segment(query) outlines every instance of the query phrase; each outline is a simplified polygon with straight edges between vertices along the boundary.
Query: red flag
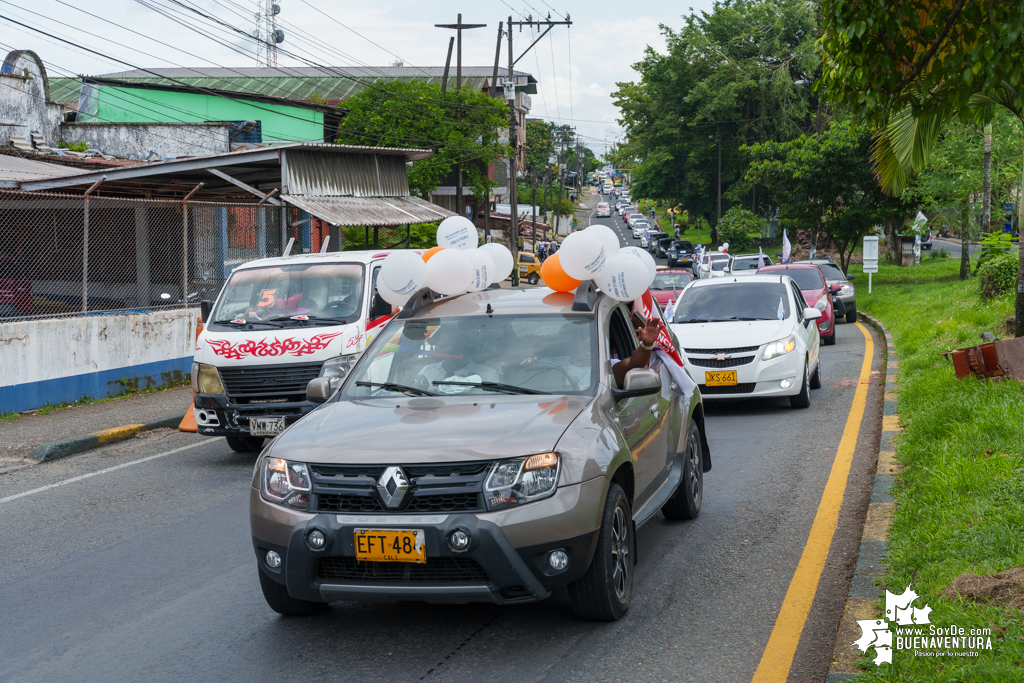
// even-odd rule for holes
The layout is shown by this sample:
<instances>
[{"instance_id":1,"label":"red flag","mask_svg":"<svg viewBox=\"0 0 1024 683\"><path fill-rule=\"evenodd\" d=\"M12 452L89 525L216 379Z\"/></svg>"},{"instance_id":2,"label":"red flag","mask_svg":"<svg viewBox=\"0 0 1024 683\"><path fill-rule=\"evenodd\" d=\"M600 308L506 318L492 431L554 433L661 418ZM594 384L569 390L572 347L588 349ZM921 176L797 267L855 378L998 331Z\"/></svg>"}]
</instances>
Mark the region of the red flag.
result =
<instances>
[{"instance_id":1,"label":"red flag","mask_svg":"<svg viewBox=\"0 0 1024 683\"><path fill-rule=\"evenodd\" d=\"M656 304L649 289L648 288L641 297L635 300L632 305L632 311L641 313L646 320L662 320L659 312L655 310ZM675 363L681 367L683 366L682 360L675 346L672 342L667 326L661 330L654 346L670 356Z\"/></svg>"}]
</instances>

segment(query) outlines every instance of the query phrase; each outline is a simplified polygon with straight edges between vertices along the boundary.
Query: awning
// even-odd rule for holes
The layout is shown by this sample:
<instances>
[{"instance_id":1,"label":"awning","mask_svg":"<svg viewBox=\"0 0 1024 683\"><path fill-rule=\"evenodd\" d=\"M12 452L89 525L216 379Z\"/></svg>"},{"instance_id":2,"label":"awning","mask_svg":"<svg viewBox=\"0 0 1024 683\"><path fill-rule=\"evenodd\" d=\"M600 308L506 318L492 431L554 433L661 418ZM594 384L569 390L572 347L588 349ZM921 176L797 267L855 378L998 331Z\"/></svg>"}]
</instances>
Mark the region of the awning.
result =
<instances>
[{"instance_id":1,"label":"awning","mask_svg":"<svg viewBox=\"0 0 1024 683\"><path fill-rule=\"evenodd\" d=\"M280 199L332 225L345 226L381 226L436 222L457 214L416 197L323 197L303 195L283 195Z\"/></svg>"}]
</instances>

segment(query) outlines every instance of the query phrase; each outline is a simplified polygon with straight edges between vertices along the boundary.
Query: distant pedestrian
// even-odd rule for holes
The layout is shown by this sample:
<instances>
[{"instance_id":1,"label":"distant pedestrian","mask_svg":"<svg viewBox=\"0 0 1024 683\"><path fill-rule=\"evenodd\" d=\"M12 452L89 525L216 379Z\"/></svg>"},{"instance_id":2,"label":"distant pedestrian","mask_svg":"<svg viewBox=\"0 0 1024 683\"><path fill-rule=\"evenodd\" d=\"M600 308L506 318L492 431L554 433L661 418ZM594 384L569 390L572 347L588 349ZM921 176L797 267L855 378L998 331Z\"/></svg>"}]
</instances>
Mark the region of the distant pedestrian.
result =
<instances>
[{"instance_id":1,"label":"distant pedestrian","mask_svg":"<svg viewBox=\"0 0 1024 683\"><path fill-rule=\"evenodd\" d=\"M674 224L675 230L675 239L679 240L680 236L680 228L678 224Z\"/></svg>"}]
</instances>

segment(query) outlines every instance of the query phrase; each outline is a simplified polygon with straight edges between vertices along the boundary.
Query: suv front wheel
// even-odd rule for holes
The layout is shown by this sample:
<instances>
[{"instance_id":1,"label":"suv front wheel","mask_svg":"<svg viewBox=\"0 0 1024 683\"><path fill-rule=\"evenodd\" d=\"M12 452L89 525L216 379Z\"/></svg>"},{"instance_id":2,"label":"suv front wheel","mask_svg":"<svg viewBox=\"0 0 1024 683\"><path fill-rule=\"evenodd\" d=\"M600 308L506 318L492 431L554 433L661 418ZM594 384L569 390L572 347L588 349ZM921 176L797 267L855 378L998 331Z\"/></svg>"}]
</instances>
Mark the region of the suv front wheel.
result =
<instances>
[{"instance_id":1,"label":"suv front wheel","mask_svg":"<svg viewBox=\"0 0 1024 683\"><path fill-rule=\"evenodd\" d=\"M633 562L632 555L634 530L629 502L621 488L613 482L609 489L602 519L596 551L590 566L583 577L569 585L568 589L574 613L580 618L592 621L616 621L628 611L633 585Z\"/></svg>"}]
</instances>

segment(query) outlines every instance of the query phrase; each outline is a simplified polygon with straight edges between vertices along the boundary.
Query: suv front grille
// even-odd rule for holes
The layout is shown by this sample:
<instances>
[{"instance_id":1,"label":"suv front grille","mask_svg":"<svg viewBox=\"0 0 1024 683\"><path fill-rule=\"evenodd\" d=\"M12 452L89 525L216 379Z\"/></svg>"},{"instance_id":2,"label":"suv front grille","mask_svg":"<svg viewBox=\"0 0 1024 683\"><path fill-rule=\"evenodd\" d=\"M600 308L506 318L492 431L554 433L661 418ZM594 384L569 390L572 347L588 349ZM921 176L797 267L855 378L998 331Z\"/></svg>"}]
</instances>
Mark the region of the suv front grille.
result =
<instances>
[{"instance_id":1,"label":"suv front grille","mask_svg":"<svg viewBox=\"0 0 1024 683\"><path fill-rule=\"evenodd\" d=\"M360 561L352 557L324 557L319 560L318 578L322 580L360 581L375 582L435 582L458 583L480 583L489 581L488 575L476 560L469 558L443 557L428 557L425 564L394 562Z\"/></svg>"},{"instance_id":2,"label":"suv front grille","mask_svg":"<svg viewBox=\"0 0 1024 683\"><path fill-rule=\"evenodd\" d=\"M283 399L289 401L304 401L307 383L320 375L322 361L312 363L251 366L231 366L218 368L227 394L233 402L246 403L257 401L271 401Z\"/></svg>"},{"instance_id":3,"label":"suv front grille","mask_svg":"<svg viewBox=\"0 0 1024 683\"><path fill-rule=\"evenodd\" d=\"M385 509L376 496L354 496L323 494L318 495L318 512L383 512L390 511L413 512L452 512L473 511L481 509L478 493L465 494L434 495L416 496L412 497L405 506L395 510Z\"/></svg>"},{"instance_id":4,"label":"suv front grille","mask_svg":"<svg viewBox=\"0 0 1024 683\"><path fill-rule=\"evenodd\" d=\"M743 357L731 358L722 360L706 358L696 358L688 357L687 360L693 365L702 367L717 368L726 368L735 367L751 363L755 357L753 356L741 356Z\"/></svg>"},{"instance_id":5,"label":"suv front grille","mask_svg":"<svg viewBox=\"0 0 1024 683\"><path fill-rule=\"evenodd\" d=\"M698 385L701 394L711 395L714 394L743 394L752 393L756 387L756 383L743 383L730 386L716 386Z\"/></svg>"},{"instance_id":6,"label":"suv front grille","mask_svg":"<svg viewBox=\"0 0 1024 683\"><path fill-rule=\"evenodd\" d=\"M312 465L313 481L313 492L316 496L315 510L321 512L422 512L462 512L483 510L482 491L484 480L491 467L491 461L464 463L433 463L400 466L409 482L409 489L399 508L389 508L384 505L375 486L387 467L378 465Z\"/></svg>"}]
</instances>

